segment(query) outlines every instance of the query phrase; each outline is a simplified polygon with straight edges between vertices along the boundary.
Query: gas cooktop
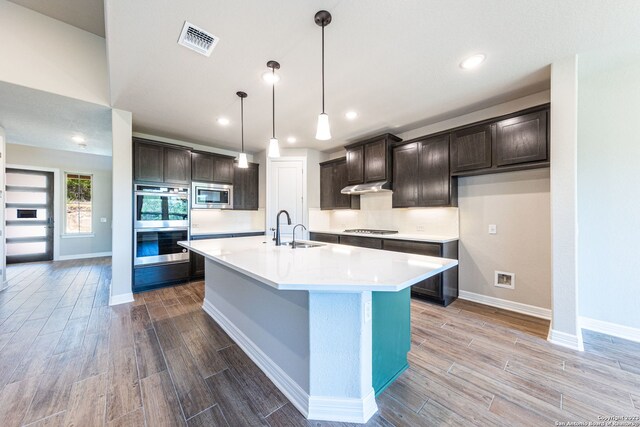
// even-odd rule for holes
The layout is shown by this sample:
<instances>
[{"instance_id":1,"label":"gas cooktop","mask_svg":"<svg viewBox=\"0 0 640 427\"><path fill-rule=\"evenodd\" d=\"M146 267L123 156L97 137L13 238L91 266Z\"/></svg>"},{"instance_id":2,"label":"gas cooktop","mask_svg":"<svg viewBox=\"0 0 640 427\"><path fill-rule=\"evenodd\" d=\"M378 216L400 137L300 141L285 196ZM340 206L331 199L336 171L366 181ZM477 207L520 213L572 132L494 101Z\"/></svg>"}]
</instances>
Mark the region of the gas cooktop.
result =
<instances>
[{"instance_id":1,"label":"gas cooktop","mask_svg":"<svg viewBox=\"0 0 640 427\"><path fill-rule=\"evenodd\" d=\"M393 234L397 234L398 232L399 231L387 230L365 229L347 229L343 231L346 233L368 234L384 235Z\"/></svg>"}]
</instances>

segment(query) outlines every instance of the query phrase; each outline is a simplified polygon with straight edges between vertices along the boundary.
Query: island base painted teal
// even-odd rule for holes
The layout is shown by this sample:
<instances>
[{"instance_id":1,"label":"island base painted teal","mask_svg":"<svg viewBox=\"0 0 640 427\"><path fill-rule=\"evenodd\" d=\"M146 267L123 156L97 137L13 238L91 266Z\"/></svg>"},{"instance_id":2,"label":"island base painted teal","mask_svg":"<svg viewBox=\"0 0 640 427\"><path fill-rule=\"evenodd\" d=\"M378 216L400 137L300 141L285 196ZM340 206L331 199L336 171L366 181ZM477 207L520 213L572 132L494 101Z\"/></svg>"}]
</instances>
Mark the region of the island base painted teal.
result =
<instances>
[{"instance_id":1,"label":"island base painted teal","mask_svg":"<svg viewBox=\"0 0 640 427\"><path fill-rule=\"evenodd\" d=\"M403 373L408 367L407 354L410 350L411 344L410 303L410 287L398 292L372 292L372 361L373 387L377 396L381 393Z\"/></svg>"}]
</instances>

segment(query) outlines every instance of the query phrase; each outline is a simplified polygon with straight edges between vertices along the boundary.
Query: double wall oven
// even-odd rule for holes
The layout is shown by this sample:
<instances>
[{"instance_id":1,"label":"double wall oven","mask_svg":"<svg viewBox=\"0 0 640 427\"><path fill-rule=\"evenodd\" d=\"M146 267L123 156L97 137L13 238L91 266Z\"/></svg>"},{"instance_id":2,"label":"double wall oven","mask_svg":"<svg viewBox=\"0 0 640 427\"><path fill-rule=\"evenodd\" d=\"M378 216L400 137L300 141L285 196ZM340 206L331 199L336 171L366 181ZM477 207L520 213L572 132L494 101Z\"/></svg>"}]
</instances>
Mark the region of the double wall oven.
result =
<instances>
[{"instance_id":1,"label":"double wall oven","mask_svg":"<svg viewBox=\"0 0 640 427\"><path fill-rule=\"evenodd\" d=\"M134 238L134 265L139 266L164 263L189 262L189 254L186 249L179 246L177 242L189 239L189 187L172 187L161 185L154 185L136 184L134 188L135 199Z\"/></svg>"}]
</instances>

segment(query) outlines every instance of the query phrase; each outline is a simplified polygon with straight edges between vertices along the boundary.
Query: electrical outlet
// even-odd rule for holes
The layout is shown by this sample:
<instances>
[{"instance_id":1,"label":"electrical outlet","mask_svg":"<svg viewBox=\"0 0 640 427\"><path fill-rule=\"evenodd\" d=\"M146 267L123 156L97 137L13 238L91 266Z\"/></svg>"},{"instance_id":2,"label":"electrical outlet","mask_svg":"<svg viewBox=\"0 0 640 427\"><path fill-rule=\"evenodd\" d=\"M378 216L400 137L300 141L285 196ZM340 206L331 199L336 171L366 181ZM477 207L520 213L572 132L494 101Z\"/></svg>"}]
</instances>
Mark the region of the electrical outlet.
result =
<instances>
[{"instance_id":1,"label":"electrical outlet","mask_svg":"<svg viewBox=\"0 0 640 427\"><path fill-rule=\"evenodd\" d=\"M489 224L488 229L488 233L491 234L497 234L497 225L495 224Z\"/></svg>"},{"instance_id":2,"label":"electrical outlet","mask_svg":"<svg viewBox=\"0 0 640 427\"><path fill-rule=\"evenodd\" d=\"M419 232L424 232L425 230L425 226L423 225L419 225L416 227L416 231Z\"/></svg>"},{"instance_id":3,"label":"electrical outlet","mask_svg":"<svg viewBox=\"0 0 640 427\"><path fill-rule=\"evenodd\" d=\"M100 220L101 223L105 223L107 222L107 218L103 217L101 217Z\"/></svg>"}]
</instances>

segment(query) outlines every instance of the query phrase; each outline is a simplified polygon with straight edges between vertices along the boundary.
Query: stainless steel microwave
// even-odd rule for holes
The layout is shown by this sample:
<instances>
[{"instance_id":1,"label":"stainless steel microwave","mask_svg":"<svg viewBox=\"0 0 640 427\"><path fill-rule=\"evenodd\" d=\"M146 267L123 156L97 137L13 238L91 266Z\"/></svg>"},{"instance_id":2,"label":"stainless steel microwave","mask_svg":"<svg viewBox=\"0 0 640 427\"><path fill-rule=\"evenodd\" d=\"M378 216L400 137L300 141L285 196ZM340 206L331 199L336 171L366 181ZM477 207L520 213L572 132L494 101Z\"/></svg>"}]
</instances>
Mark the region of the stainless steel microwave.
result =
<instances>
[{"instance_id":1,"label":"stainless steel microwave","mask_svg":"<svg viewBox=\"0 0 640 427\"><path fill-rule=\"evenodd\" d=\"M233 209L233 185L210 183L204 183L192 182L192 209L205 209L209 208L222 209Z\"/></svg>"}]
</instances>

